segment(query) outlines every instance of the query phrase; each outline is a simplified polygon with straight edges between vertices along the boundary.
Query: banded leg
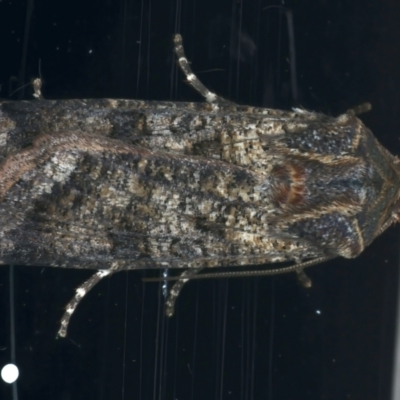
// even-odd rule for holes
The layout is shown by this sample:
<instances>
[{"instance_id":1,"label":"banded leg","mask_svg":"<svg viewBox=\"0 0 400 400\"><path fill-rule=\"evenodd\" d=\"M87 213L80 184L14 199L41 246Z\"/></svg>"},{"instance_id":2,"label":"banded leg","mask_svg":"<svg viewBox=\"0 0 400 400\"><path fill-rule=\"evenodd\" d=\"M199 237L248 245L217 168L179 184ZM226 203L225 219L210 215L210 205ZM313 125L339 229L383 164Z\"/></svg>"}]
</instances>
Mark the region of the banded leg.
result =
<instances>
[{"instance_id":1,"label":"banded leg","mask_svg":"<svg viewBox=\"0 0 400 400\"><path fill-rule=\"evenodd\" d=\"M61 325L57 335L60 337L66 337L67 333L68 325L71 317L73 313L84 296L103 278L113 273L113 271L107 270L100 270L94 274L80 286L76 290L75 296L71 299L69 303L67 304L66 309L61 320Z\"/></svg>"},{"instance_id":2,"label":"banded leg","mask_svg":"<svg viewBox=\"0 0 400 400\"><path fill-rule=\"evenodd\" d=\"M167 317L172 317L174 313L174 309L176 301L183 287L187 282L201 271L204 269L202 268L198 268L194 269L189 269L183 272L178 278L179 280L175 282L170 291L167 299L165 303L165 312Z\"/></svg>"},{"instance_id":3,"label":"banded leg","mask_svg":"<svg viewBox=\"0 0 400 400\"><path fill-rule=\"evenodd\" d=\"M204 85L193 72L186 57L183 46L182 41L182 36L179 34L175 34L173 38L174 48L178 61L178 65L185 76L189 85L201 95L209 103L231 104L231 102L223 98L208 90Z\"/></svg>"}]
</instances>

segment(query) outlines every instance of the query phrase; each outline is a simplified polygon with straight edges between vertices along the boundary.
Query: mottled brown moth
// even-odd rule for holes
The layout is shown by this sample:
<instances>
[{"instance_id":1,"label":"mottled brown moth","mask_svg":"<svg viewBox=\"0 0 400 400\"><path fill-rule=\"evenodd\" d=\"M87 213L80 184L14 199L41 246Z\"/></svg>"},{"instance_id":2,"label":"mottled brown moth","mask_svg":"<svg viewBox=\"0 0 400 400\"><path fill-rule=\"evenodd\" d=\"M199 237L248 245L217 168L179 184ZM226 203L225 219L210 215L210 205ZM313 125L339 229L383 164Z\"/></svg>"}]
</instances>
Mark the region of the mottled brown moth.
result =
<instances>
[{"instance_id":1,"label":"mottled brown moth","mask_svg":"<svg viewBox=\"0 0 400 400\"><path fill-rule=\"evenodd\" d=\"M121 270L152 268L182 268L186 269L171 290L166 313L172 314L174 301L184 283L205 268L255 265L290 262L292 266L267 270L265 274L295 271L306 284L303 268L339 256L350 258L358 256L377 236L399 218L400 171L399 160L382 147L373 135L352 112L333 117L299 109L284 111L236 105L210 92L194 75L184 54L180 35L175 35L174 42L178 62L190 85L206 99L206 103L190 103L103 99L91 100L42 100L13 102L0 102L0 262L6 264L94 269L98 271L78 289L75 296L66 309L59 334L65 336L69 319L79 301L102 277Z\"/></svg>"}]
</instances>

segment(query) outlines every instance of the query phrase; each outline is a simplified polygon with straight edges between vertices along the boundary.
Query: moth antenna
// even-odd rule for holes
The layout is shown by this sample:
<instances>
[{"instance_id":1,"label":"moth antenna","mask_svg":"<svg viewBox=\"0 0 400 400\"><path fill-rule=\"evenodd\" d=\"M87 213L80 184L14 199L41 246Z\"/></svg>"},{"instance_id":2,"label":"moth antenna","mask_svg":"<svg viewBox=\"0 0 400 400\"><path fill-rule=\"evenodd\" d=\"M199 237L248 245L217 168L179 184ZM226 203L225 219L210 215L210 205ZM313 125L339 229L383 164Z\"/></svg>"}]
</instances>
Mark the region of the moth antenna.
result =
<instances>
[{"instance_id":1,"label":"moth antenna","mask_svg":"<svg viewBox=\"0 0 400 400\"><path fill-rule=\"evenodd\" d=\"M214 103L227 104L232 103L227 100L223 98L208 90L205 86L193 72L191 68L188 60L185 54L182 41L182 36L179 34L175 34L173 38L174 48L175 53L177 57L178 64L181 70L185 76L189 85L203 97L209 103Z\"/></svg>"},{"instance_id":2,"label":"moth antenna","mask_svg":"<svg viewBox=\"0 0 400 400\"><path fill-rule=\"evenodd\" d=\"M57 336L64 338L67 334L68 325L72 315L80 302L85 295L103 278L113 273L113 271L107 270L99 270L88 279L80 286L76 290L75 296L73 297L67 305L64 313L61 320L61 325L59 330Z\"/></svg>"},{"instance_id":3,"label":"moth antenna","mask_svg":"<svg viewBox=\"0 0 400 400\"><path fill-rule=\"evenodd\" d=\"M166 299L165 306L165 312L166 316L171 317L174 315L174 309L176 301L182 289L185 284L202 270L205 268L197 268L195 269L189 269L184 271L178 278L178 279L172 287L169 292L168 298Z\"/></svg>"},{"instance_id":4,"label":"moth antenna","mask_svg":"<svg viewBox=\"0 0 400 400\"><path fill-rule=\"evenodd\" d=\"M192 276L190 279L194 280L209 279L246 277L267 276L283 274L294 272L297 272L315 265L320 264L329 260L336 258L338 256L324 256L326 257L321 257L304 262L296 264L286 267L271 269L263 270L220 272L202 274L197 276ZM174 281L182 279L182 276L174 276L176 277L160 278L143 278L142 281L147 282L158 282L162 280ZM308 279L303 270L304 276L300 272L301 281L305 275L306 279L303 282L307 282ZM310 285L311 281L305 284Z\"/></svg>"}]
</instances>

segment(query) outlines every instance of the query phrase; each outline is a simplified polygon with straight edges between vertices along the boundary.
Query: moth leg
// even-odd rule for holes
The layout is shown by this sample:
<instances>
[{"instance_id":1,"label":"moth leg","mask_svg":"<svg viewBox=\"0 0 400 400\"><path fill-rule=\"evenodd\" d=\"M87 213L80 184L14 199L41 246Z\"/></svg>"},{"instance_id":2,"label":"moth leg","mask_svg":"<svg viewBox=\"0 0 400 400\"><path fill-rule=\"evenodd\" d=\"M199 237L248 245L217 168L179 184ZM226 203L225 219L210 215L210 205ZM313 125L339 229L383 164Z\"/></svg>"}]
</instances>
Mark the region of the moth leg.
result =
<instances>
[{"instance_id":1,"label":"moth leg","mask_svg":"<svg viewBox=\"0 0 400 400\"><path fill-rule=\"evenodd\" d=\"M360 104L351 108L346 111L346 114L356 116L363 113L369 112L372 108L372 107L371 103L367 102Z\"/></svg>"},{"instance_id":2,"label":"moth leg","mask_svg":"<svg viewBox=\"0 0 400 400\"><path fill-rule=\"evenodd\" d=\"M209 103L231 104L231 102L223 98L208 90L195 74L193 72L186 57L183 46L182 41L182 36L179 34L175 34L173 38L174 48L178 61L178 65L185 76L189 85L203 97Z\"/></svg>"},{"instance_id":3,"label":"moth leg","mask_svg":"<svg viewBox=\"0 0 400 400\"><path fill-rule=\"evenodd\" d=\"M307 275L304 271L304 269L299 269L297 270L296 271L297 277L299 282L304 288L308 288L312 287L312 281Z\"/></svg>"},{"instance_id":4,"label":"moth leg","mask_svg":"<svg viewBox=\"0 0 400 400\"><path fill-rule=\"evenodd\" d=\"M33 96L37 99L40 100L44 100L44 98L41 91L42 84L42 80L39 78L35 78L32 83L34 91L34 92Z\"/></svg>"},{"instance_id":5,"label":"moth leg","mask_svg":"<svg viewBox=\"0 0 400 400\"><path fill-rule=\"evenodd\" d=\"M174 313L174 308L176 300L180 293L184 285L194 276L205 268L194 268L196 269L191 269L185 270L179 277L179 281L175 282L170 291L165 303L165 312L167 317L172 317Z\"/></svg>"},{"instance_id":6,"label":"moth leg","mask_svg":"<svg viewBox=\"0 0 400 400\"><path fill-rule=\"evenodd\" d=\"M76 308L84 296L103 278L113 273L113 271L107 270L100 270L94 274L80 286L76 290L75 296L73 297L67 305L64 313L61 320L61 325L57 335L60 337L66 337L67 333L68 325L71 317Z\"/></svg>"}]
</instances>

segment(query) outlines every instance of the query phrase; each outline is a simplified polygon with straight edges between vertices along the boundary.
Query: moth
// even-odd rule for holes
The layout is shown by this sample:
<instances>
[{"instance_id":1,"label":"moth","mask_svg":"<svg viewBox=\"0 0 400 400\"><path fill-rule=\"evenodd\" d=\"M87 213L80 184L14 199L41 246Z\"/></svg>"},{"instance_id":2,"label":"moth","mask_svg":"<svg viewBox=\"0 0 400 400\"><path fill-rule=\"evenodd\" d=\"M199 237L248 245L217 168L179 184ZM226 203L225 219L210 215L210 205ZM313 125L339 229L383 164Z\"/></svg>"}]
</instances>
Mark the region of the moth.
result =
<instances>
[{"instance_id":1,"label":"moth","mask_svg":"<svg viewBox=\"0 0 400 400\"><path fill-rule=\"evenodd\" d=\"M288 267L266 269L264 275L295 271L305 285L311 285L303 271L306 267L337 257L353 258L357 256L381 233L399 219L400 173L399 159L387 152L353 112L334 117L298 109L284 111L237 105L209 91L194 74L184 53L181 35L174 35L174 47L179 65L190 85L205 98L205 102L191 103L104 99L90 100L43 100L39 89L36 101L0 102L0 263L7 264L93 269L98 271L76 291L61 320L60 336L65 336L71 315L82 297L103 277L124 269L179 268L184 270L171 290L167 303L167 314L172 315L175 300L183 285L190 279L224 275L197 274L205 268L258 265L291 262ZM244 270L236 275L253 274Z\"/></svg>"}]
</instances>

